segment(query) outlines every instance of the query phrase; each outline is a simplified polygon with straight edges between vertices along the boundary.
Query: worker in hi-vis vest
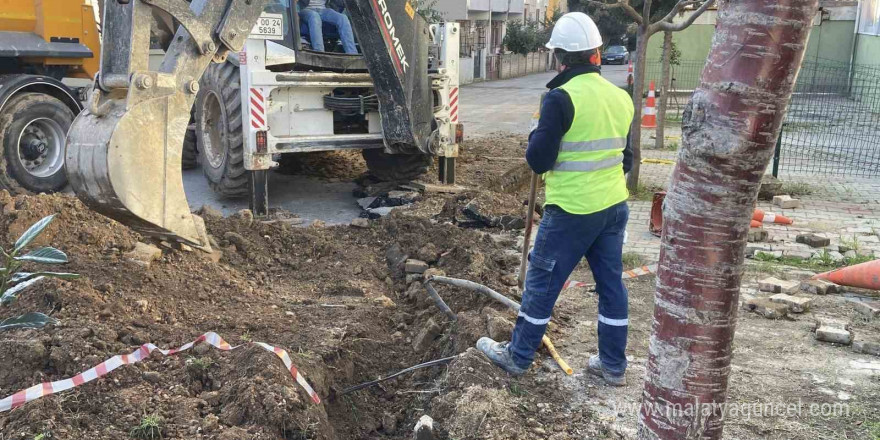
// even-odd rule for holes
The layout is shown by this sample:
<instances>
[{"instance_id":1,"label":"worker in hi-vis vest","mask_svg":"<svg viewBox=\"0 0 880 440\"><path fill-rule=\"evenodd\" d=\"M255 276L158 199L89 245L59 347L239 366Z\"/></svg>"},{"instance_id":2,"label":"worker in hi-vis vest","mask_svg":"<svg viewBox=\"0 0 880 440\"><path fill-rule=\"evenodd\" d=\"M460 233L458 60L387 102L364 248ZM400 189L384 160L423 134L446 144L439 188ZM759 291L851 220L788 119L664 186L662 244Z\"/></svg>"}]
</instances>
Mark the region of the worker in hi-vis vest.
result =
<instances>
[{"instance_id":1,"label":"worker in hi-vis vest","mask_svg":"<svg viewBox=\"0 0 880 440\"><path fill-rule=\"evenodd\" d=\"M633 101L625 91L600 76L602 38L590 16L577 12L562 16L555 26L547 47L553 50L564 70L547 85L549 92L543 100L538 126L530 135L526 158L532 170L544 177L546 200L543 217L530 255L521 307L510 342L499 342L483 337L476 346L501 368L514 375L523 374L533 361L551 317L551 313L564 284L578 263L586 257L595 279L598 296L598 354L589 358L588 371L602 377L610 385L625 386L628 304L627 291L622 281L622 250L629 210L625 175L633 165L629 133L634 114Z\"/></svg>"}]
</instances>

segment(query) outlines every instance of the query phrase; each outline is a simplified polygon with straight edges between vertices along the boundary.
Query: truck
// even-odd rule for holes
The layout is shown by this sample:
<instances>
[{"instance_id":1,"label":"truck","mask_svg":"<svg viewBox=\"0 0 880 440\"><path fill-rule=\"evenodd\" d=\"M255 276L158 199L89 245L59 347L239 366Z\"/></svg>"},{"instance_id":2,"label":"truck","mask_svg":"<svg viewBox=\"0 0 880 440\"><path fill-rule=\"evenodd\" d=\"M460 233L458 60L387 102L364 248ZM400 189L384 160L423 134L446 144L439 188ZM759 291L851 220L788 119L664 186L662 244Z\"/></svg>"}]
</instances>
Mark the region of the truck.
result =
<instances>
[{"instance_id":1,"label":"truck","mask_svg":"<svg viewBox=\"0 0 880 440\"><path fill-rule=\"evenodd\" d=\"M72 124L67 145L67 173L75 194L90 207L145 234L202 248L209 246L201 219L190 213L182 183L181 165L186 134L194 132L195 142L187 142L187 149L195 146L206 177L216 192L228 197L247 196L256 216L268 213L268 174L283 154L346 149L361 149L370 172L384 180L410 179L424 172L436 156L441 182L454 183L455 163L463 132L458 113L458 24L452 23L427 24L409 0L344 0L361 53L356 55L313 51L303 39L295 0L258 0L218 2L203 0L108 0L104 7L103 49L100 69L85 109ZM156 10L179 25L157 70L149 71L149 17Z\"/></svg>"},{"instance_id":2,"label":"truck","mask_svg":"<svg viewBox=\"0 0 880 440\"><path fill-rule=\"evenodd\" d=\"M68 184L64 168L64 151L67 132L75 117L81 110L81 90L93 79L99 68L100 39L93 6L82 1L68 0L8 0L0 2L0 140L3 150L0 156L0 188L14 193L59 191Z\"/></svg>"}]
</instances>

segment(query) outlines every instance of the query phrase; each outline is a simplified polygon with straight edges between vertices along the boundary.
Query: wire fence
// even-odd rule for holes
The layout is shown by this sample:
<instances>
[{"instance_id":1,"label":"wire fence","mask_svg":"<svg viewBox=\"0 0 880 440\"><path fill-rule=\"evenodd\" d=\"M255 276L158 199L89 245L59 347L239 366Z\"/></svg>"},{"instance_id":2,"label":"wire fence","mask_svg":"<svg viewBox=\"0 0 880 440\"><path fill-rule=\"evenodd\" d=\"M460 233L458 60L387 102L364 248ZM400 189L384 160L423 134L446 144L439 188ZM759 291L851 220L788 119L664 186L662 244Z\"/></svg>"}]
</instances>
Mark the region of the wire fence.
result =
<instances>
[{"instance_id":1,"label":"wire fence","mask_svg":"<svg viewBox=\"0 0 880 440\"><path fill-rule=\"evenodd\" d=\"M836 61L821 60L803 63L786 116L773 164L773 175L814 175L864 177L880 177L880 66L853 65ZM698 85L705 60L682 60L679 65L673 67L666 116L669 123L677 123L693 91ZM658 91L662 72L660 63L648 63L646 67L646 79L657 83Z\"/></svg>"}]
</instances>

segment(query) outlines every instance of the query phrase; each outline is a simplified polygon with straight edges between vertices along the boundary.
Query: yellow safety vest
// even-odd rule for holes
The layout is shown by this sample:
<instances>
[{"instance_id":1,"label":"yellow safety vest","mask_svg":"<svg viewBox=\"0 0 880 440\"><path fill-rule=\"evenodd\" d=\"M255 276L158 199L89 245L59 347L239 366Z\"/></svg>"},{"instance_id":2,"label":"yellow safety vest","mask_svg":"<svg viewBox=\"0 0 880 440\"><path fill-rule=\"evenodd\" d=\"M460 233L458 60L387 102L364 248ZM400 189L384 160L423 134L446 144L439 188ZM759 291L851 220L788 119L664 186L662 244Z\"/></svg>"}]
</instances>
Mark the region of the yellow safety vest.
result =
<instances>
[{"instance_id":1,"label":"yellow safety vest","mask_svg":"<svg viewBox=\"0 0 880 440\"><path fill-rule=\"evenodd\" d=\"M546 205L555 205L572 214L590 214L606 209L628 199L629 195L623 171L623 154L634 113L633 101L626 92L605 79L598 72L575 76L560 88L570 96L574 109L574 116L571 126L562 139L556 163L553 169L545 174Z\"/></svg>"}]
</instances>

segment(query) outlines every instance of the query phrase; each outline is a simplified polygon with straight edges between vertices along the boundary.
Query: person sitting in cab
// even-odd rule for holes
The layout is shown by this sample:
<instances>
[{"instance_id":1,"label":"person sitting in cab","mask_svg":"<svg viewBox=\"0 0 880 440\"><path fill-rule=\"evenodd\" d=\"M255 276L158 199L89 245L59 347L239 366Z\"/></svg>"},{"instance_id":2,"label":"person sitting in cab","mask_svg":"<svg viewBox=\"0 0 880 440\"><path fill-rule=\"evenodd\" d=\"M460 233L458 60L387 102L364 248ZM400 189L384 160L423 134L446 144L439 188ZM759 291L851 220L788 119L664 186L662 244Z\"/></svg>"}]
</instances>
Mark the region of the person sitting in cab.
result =
<instances>
[{"instance_id":1,"label":"person sitting in cab","mask_svg":"<svg viewBox=\"0 0 880 440\"><path fill-rule=\"evenodd\" d=\"M348 16L340 12L345 7L341 0L298 0L299 14L302 27L307 28L307 34L310 38L312 49L321 52L325 51L324 44L323 24L329 24L335 27L342 43L345 54L357 54L354 35Z\"/></svg>"}]
</instances>

